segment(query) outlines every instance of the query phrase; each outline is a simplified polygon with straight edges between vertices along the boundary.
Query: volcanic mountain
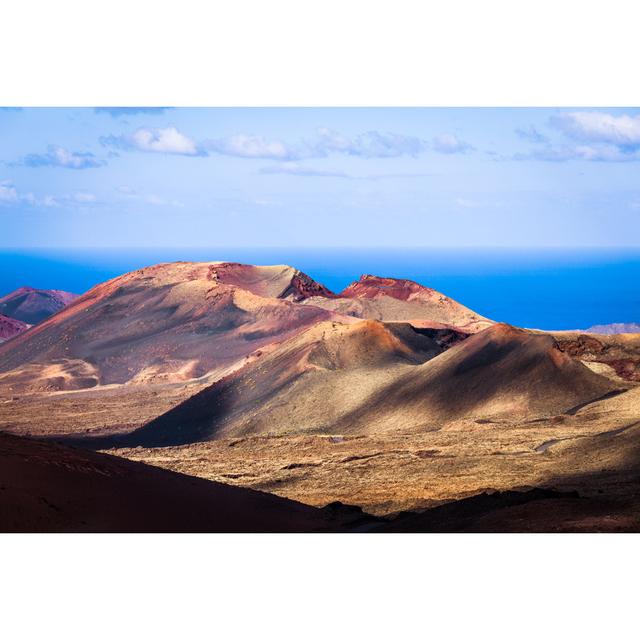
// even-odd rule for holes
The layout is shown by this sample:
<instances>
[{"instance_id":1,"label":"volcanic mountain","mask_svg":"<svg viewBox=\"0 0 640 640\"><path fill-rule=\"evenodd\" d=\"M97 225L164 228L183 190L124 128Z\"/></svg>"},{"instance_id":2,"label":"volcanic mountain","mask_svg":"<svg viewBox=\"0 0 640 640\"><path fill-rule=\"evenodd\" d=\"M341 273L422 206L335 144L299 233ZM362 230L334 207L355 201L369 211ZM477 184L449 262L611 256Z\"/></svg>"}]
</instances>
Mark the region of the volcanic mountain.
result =
<instances>
[{"instance_id":1,"label":"volcanic mountain","mask_svg":"<svg viewBox=\"0 0 640 640\"><path fill-rule=\"evenodd\" d=\"M371 395L403 371L439 354L443 349L434 338L419 333L407 324L384 324L377 321L361 321L351 325L328 322L320 323L285 343L281 347L226 377L126 438L127 443L143 443L150 446L182 443L219 437L273 433L331 431L332 427L345 413L361 406Z\"/></svg>"},{"instance_id":2,"label":"volcanic mountain","mask_svg":"<svg viewBox=\"0 0 640 640\"><path fill-rule=\"evenodd\" d=\"M0 314L0 343L4 342L28 329L30 325L19 320Z\"/></svg>"},{"instance_id":3,"label":"volcanic mountain","mask_svg":"<svg viewBox=\"0 0 640 640\"><path fill-rule=\"evenodd\" d=\"M76 299L79 295L59 290L34 289L30 287L22 287L0 298L0 313L28 324L36 324L58 312Z\"/></svg>"},{"instance_id":4,"label":"volcanic mountain","mask_svg":"<svg viewBox=\"0 0 640 640\"><path fill-rule=\"evenodd\" d=\"M295 532L331 530L345 525L345 516L318 509L276 496L187 476L108 455L8 435L0 433L0 532Z\"/></svg>"},{"instance_id":5,"label":"volcanic mountain","mask_svg":"<svg viewBox=\"0 0 640 640\"><path fill-rule=\"evenodd\" d=\"M176 262L143 268L98 285L52 317L42 322L24 336L19 336L0 348L0 383L13 392L71 390L111 384L170 383L200 378L206 375L219 378L279 343L322 321L356 322L358 318L381 318L391 321L411 321L414 326L433 327L462 327L462 333L474 331L491 323L442 294L410 281L364 276L338 296L300 271L286 265L255 266L226 262ZM457 339L459 332L454 330L449 336ZM12 294L15 303L23 298Z\"/></svg>"},{"instance_id":6,"label":"volcanic mountain","mask_svg":"<svg viewBox=\"0 0 640 640\"><path fill-rule=\"evenodd\" d=\"M612 323L614 324L599 325L595 325L584 331L587 333L592 333L608 335L628 333L640 333L640 323Z\"/></svg>"},{"instance_id":7,"label":"volcanic mountain","mask_svg":"<svg viewBox=\"0 0 640 640\"><path fill-rule=\"evenodd\" d=\"M371 275L363 275L359 280L346 287L338 296L308 297L304 303L331 310L341 314L360 318L386 321L409 322L415 326L435 327L442 326L453 326L472 332L485 328L492 323L456 301L433 289L428 288L410 280L380 277Z\"/></svg>"},{"instance_id":8,"label":"volcanic mountain","mask_svg":"<svg viewBox=\"0 0 640 640\"><path fill-rule=\"evenodd\" d=\"M0 348L0 373L6 372L2 381L17 391L75 389L107 384L179 381L199 377L212 372L222 373L240 365L250 354L293 335L320 321L338 318L335 312L296 303L307 296L332 296L326 289L295 269L285 266L258 267L220 262L200 263L179 262L140 269L96 286L59 313L33 328L27 336L19 336Z\"/></svg>"},{"instance_id":9,"label":"volcanic mountain","mask_svg":"<svg viewBox=\"0 0 640 640\"><path fill-rule=\"evenodd\" d=\"M495 324L452 348L441 355L404 374L383 389L359 410L345 417L340 425L343 429L366 430L374 417L380 428L391 429L435 427L462 419L489 420L536 418L575 411L579 407L608 395L616 393L627 387L597 374L559 350L557 342L550 336L537 334L503 324Z\"/></svg>"},{"instance_id":10,"label":"volcanic mountain","mask_svg":"<svg viewBox=\"0 0 640 640\"><path fill-rule=\"evenodd\" d=\"M560 351L553 338L497 324L445 350L436 329L428 336L405 324L385 324L375 321L364 321L348 326L331 323L322 323L280 346L277 350L222 379L123 439L127 446L160 446L227 437L239 437L260 434L320 433L333 434L370 434L388 431L417 431L438 429L457 420L548 416L567 411L622 389L621 385L596 374Z\"/></svg>"}]
</instances>

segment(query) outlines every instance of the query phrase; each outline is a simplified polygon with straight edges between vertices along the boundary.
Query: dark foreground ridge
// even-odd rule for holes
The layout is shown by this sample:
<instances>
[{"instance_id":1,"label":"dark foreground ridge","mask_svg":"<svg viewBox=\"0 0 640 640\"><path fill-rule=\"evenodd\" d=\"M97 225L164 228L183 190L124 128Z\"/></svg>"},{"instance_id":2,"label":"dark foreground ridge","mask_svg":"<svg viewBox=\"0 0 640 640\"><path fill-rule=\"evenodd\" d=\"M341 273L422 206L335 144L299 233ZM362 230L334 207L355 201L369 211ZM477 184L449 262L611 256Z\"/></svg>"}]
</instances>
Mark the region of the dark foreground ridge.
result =
<instances>
[{"instance_id":1,"label":"dark foreground ridge","mask_svg":"<svg viewBox=\"0 0 640 640\"><path fill-rule=\"evenodd\" d=\"M344 531L360 524L363 515L345 510L325 511L274 495L197 478L108 455L0 433L0 532L123 532L127 533L200 532L313 532Z\"/></svg>"},{"instance_id":2,"label":"dark foreground ridge","mask_svg":"<svg viewBox=\"0 0 640 640\"><path fill-rule=\"evenodd\" d=\"M538 488L528 490L485 493L449 503L421 512L404 512L389 520L368 515L360 507L334 502L322 508L316 508L270 494L193 477L105 454L0 433L0 532L121 532L125 533L250 532L371 532L388 533L437 532L617 532L640 530L637 508L626 501L581 496L577 493Z\"/></svg>"},{"instance_id":3,"label":"dark foreground ridge","mask_svg":"<svg viewBox=\"0 0 640 640\"><path fill-rule=\"evenodd\" d=\"M484 493L445 504L420 513L406 512L400 514L393 520L372 529L380 533L487 533L636 532L640 529L640 520L634 506L626 501L583 497L576 491L565 492L542 488L535 488L525 491L510 491Z\"/></svg>"}]
</instances>

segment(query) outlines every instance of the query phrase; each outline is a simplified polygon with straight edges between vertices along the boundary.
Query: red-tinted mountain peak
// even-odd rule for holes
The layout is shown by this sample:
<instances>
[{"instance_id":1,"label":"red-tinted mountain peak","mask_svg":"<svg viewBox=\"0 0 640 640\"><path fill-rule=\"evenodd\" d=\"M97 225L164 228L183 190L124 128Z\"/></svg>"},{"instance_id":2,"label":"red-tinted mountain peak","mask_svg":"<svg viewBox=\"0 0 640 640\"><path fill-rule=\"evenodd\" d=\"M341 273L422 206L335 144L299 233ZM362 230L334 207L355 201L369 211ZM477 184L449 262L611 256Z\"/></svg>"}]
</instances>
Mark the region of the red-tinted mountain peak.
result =
<instances>
[{"instance_id":1,"label":"red-tinted mountain peak","mask_svg":"<svg viewBox=\"0 0 640 640\"><path fill-rule=\"evenodd\" d=\"M361 276L359 280L350 284L347 288L342 291L341 297L358 298L374 298L383 295L395 298L399 300L406 300L419 294L422 294L429 297L438 293L431 289L423 286L413 281L405 279L391 278L365 274Z\"/></svg>"}]
</instances>

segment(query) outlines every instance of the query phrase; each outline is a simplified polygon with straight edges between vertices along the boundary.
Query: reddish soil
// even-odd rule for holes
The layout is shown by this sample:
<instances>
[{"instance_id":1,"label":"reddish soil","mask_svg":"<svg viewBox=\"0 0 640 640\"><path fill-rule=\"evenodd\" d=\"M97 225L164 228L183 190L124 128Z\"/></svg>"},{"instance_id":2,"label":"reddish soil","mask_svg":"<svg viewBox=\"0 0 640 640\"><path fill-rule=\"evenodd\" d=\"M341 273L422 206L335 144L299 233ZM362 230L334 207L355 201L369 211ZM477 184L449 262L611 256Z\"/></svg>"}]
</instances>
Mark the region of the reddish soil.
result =
<instances>
[{"instance_id":1,"label":"reddish soil","mask_svg":"<svg viewBox=\"0 0 640 640\"><path fill-rule=\"evenodd\" d=\"M116 457L33 440L0 434L0 532L300 532L342 530L359 524L362 514L324 511L276 496L188 476Z\"/></svg>"}]
</instances>

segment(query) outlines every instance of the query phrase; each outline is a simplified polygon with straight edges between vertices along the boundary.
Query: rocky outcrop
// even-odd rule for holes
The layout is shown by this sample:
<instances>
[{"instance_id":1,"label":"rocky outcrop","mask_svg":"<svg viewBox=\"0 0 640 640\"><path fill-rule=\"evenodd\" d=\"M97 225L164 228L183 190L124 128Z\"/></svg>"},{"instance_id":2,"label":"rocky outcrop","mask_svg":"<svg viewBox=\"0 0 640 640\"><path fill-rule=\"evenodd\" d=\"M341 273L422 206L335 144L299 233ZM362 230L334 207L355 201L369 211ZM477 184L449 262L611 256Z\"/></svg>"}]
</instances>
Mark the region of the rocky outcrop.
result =
<instances>
[{"instance_id":1,"label":"rocky outcrop","mask_svg":"<svg viewBox=\"0 0 640 640\"><path fill-rule=\"evenodd\" d=\"M593 335L566 333L557 333L556 337L559 349L576 359L591 363L599 363L611 367L617 376L623 380L640 382L640 337L632 334L603 334L597 337Z\"/></svg>"},{"instance_id":2,"label":"rocky outcrop","mask_svg":"<svg viewBox=\"0 0 640 640\"><path fill-rule=\"evenodd\" d=\"M340 296L350 298L377 298L382 296L386 296L405 301L418 297L429 299L440 299L444 300L446 296L434 290L407 279L400 279L374 276L374 275L361 275L359 280L350 284L341 292Z\"/></svg>"},{"instance_id":3,"label":"rocky outcrop","mask_svg":"<svg viewBox=\"0 0 640 640\"><path fill-rule=\"evenodd\" d=\"M306 274L288 265L258 266L229 262L213 263L209 270L209 278L219 283L236 286L260 296L285 299L297 302L316 296L328 298L335 298L335 294Z\"/></svg>"}]
</instances>

